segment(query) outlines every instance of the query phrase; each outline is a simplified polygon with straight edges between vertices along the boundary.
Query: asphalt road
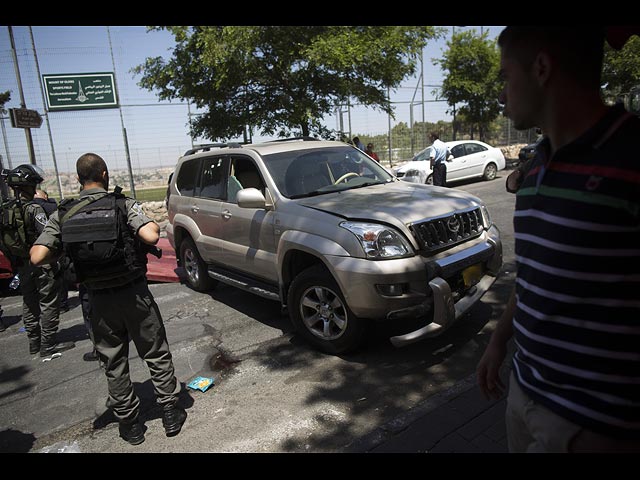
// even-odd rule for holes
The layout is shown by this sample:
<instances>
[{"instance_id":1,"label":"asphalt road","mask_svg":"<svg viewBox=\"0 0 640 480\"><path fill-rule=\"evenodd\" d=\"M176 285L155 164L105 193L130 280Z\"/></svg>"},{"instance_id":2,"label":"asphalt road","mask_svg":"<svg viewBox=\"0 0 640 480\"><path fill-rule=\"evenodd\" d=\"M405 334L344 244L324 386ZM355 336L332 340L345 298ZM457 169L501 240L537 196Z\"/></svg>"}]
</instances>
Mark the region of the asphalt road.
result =
<instances>
[{"instance_id":1,"label":"asphalt road","mask_svg":"<svg viewBox=\"0 0 640 480\"><path fill-rule=\"evenodd\" d=\"M78 347L47 363L29 354L26 334L20 328L21 296L3 297L4 321L10 327L0 334L0 452L343 452L357 440L438 392L442 392L473 372L506 301L512 284L514 263L512 217L515 197L505 191L506 170L493 181L454 185L483 198L502 234L504 259L503 272L489 292L457 325L441 336L397 349L388 342L389 331L381 325L373 330L362 352L335 357L314 351L294 334L290 324L277 303L222 285L208 293L197 293L178 283L157 283L150 286L162 312L179 380L185 384L197 376L214 377L215 385L205 392L184 389L181 400L189 415L183 430L177 437L168 438L164 435L147 368L131 348L131 375L142 402L142 418L147 429L145 443L134 447L119 439L117 424L105 407L106 385L103 372L96 363L83 362L82 354L92 349L83 325L76 292L71 292L71 310L61 316L60 339L76 341Z\"/></svg>"}]
</instances>

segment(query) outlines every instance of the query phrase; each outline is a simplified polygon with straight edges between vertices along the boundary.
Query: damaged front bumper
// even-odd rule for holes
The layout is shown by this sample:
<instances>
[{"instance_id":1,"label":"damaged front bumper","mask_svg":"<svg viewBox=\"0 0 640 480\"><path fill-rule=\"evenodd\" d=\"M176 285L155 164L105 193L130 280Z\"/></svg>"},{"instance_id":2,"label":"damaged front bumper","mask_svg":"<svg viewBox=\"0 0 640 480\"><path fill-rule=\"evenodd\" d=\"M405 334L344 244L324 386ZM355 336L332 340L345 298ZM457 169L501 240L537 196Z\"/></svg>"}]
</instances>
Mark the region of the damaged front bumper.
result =
<instances>
[{"instance_id":1,"label":"damaged front bumper","mask_svg":"<svg viewBox=\"0 0 640 480\"><path fill-rule=\"evenodd\" d=\"M426 338L440 335L452 325L484 295L494 283L502 263L502 246L498 237L488 238L487 242L475 247L475 252L466 251L464 257L458 259L454 258L449 258L441 262L437 262L441 275L435 277L428 282L432 295L427 301L422 304L405 309L391 312L386 316L390 320L416 316L429 318L430 322L421 328L412 332L390 338L391 343L398 348ZM473 269L474 265L483 265L484 273L475 284L466 290L463 296L454 301L456 295L452 290L450 283L442 277L449 278L454 271L461 272L467 269Z\"/></svg>"}]
</instances>

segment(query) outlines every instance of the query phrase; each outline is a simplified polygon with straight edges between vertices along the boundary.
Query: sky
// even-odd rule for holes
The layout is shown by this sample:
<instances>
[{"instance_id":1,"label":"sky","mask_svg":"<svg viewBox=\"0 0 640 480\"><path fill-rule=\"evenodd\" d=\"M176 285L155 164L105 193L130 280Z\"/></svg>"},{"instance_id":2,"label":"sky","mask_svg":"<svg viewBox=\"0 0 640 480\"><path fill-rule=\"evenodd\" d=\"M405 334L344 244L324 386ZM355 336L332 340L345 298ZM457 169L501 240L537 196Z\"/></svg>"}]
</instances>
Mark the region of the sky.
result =
<instances>
[{"instance_id":1,"label":"sky","mask_svg":"<svg viewBox=\"0 0 640 480\"><path fill-rule=\"evenodd\" d=\"M194 107L179 101L160 101L155 94L138 86L139 77L130 72L133 67L143 63L146 57L162 56L169 57L174 43L173 37L165 31L147 31L146 27L118 26L13 26L13 34L26 107L42 114L45 120L39 129L31 129L37 162L45 168L57 167L58 171L73 171L76 157L90 150L101 154L112 168L126 168L125 136L133 169L172 166L180 155L194 143L207 143L208 139L190 139L186 125L190 114L196 113ZM77 111L46 111L42 91L41 75L89 73L115 72L120 108ZM357 133L380 134L399 122L410 123L411 114L410 101L420 102L422 93L419 78L413 77L405 80L400 87L391 93L391 100L396 104L396 119L390 121L386 114L362 107L354 107L342 113L343 129ZM441 57L454 27L447 27L446 38L431 42L424 48L424 108L426 121L450 120L445 102L437 100L433 93L441 83L443 77L439 66L434 66L431 59ZM0 26L0 93L11 89L11 100L4 108L20 108L21 101L8 26ZM29 159L24 129L12 128L7 115L0 121L3 127L0 148L4 166L28 163ZM502 31L503 26L457 26L455 30L488 31L492 40ZM324 124L333 130L339 127L338 117L332 115L324 119ZM422 121L422 105L413 105L413 121ZM254 132L253 141L267 139Z\"/></svg>"}]
</instances>

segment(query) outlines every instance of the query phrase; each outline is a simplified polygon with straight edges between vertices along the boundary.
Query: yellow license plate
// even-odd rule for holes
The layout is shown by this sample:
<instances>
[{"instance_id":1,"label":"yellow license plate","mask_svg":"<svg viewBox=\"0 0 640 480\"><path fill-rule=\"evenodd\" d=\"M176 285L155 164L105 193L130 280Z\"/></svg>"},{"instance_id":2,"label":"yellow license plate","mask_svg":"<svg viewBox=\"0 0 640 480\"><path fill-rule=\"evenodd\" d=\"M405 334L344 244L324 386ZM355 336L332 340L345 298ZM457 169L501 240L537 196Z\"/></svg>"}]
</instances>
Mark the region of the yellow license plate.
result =
<instances>
[{"instance_id":1,"label":"yellow license plate","mask_svg":"<svg viewBox=\"0 0 640 480\"><path fill-rule=\"evenodd\" d=\"M483 275L483 264L477 264L471 266L467 268L462 271L462 275L465 287L468 288L478 283L481 279Z\"/></svg>"}]
</instances>

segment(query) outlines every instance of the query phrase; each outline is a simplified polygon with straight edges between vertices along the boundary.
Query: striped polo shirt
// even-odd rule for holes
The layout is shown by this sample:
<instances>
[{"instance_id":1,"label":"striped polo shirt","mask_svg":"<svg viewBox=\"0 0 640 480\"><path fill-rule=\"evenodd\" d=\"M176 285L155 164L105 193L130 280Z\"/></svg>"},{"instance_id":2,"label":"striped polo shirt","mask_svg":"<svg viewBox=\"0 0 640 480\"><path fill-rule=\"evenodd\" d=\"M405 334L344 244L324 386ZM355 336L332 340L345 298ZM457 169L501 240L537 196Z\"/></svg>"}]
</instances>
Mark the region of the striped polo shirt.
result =
<instances>
[{"instance_id":1,"label":"striped polo shirt","mask_svg":"<svg viewBox=\"0 0 640 480\"><path fill-rule=\"evenodd\" d=\"M619 438L640 438L640 119L627 113L621 106L614 106L593 128L571 143L559 149L549 158L549 141L543 141L517 195L514 223L517 270L516 290L517 304L513 322L517 350L513 360L514 373L522 389L533 399L566 419L596 432Z\"/></svg>"}]
</instances>

